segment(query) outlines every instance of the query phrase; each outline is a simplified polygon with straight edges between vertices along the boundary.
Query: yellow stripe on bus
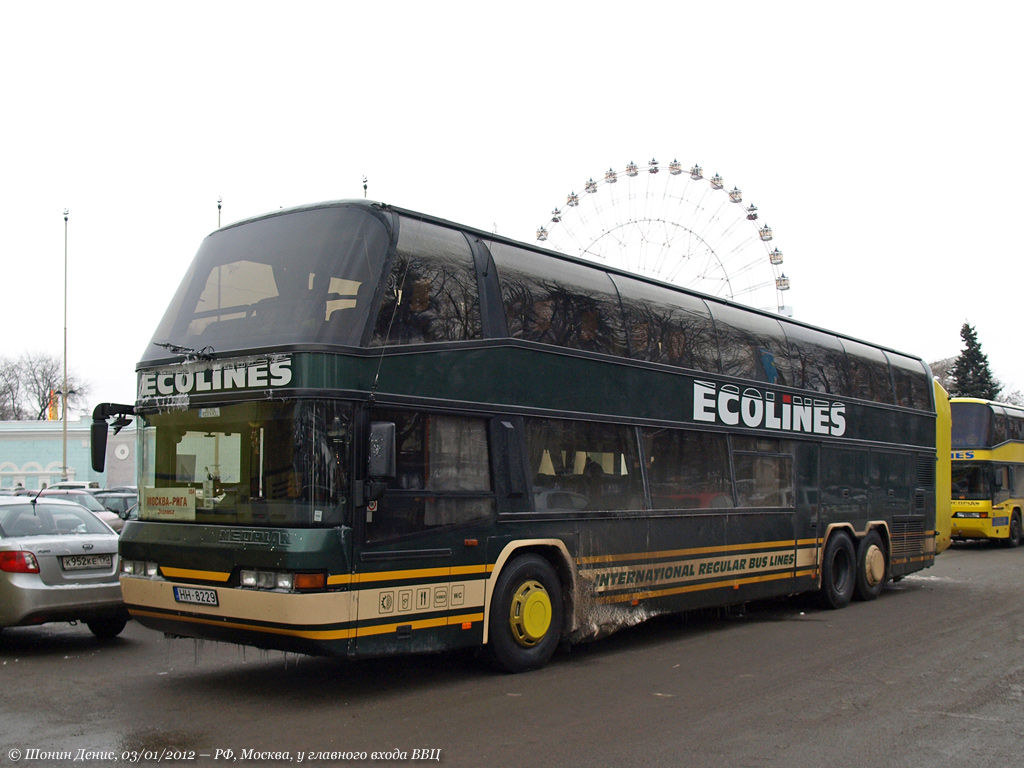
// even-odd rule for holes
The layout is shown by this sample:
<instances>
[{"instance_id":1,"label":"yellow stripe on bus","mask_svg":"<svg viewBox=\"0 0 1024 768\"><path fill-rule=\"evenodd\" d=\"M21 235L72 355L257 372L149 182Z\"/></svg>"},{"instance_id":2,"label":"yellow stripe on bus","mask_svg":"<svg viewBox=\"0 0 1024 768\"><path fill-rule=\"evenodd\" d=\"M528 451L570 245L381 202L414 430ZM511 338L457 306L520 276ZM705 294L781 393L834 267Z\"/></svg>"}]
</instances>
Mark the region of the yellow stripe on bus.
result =
<instances>
[{"instance_id":1,"label":"yellow stripe on bus","mask_svg":"<svg viewBox=\"0 0 1024 768\"><path fill-rule=\"evenodd\" d=\"M178 621L250 631L256 631L271 634L291 636L314 640L328 640L349 639L354 636L354 629L320 630L302 630L262 626L234 621L219 621L194 616L174 615L142 610L129 606L129 613L133 616L143 616L163 620Z\"/></svg>"},{"instance_id":2,"label":"yellow stripe on bus","mask_svg":"<svg viewBox=\"0 0 1024 768\"><path fill-rule=\"evenodd\" d=\"M647 560L690 555L747 551L769 548L794 548L794 540L788 539L783 541L769 542L761 542L739 545L728 545L639 553L630 553L611 555L592 556L577 558L577 563L581 565L587 564L604 563L632 560ZM796 542L797 546L807 543L812 544L816 542L812 539L805 542Z\"/></svg>"},{"instance_id":3,"label":"yellow stripe on bus","mask_svg":"<svg viewBox=\"0 0 1024 768\"><path fill-rule=\"evenodd\" d=\"M361 573L353 575L352 582L363 584L378 581L393 581L432 578L459 575L484 574L488 572L488 566L482 564L469 566L429 568Z\"/></svg>"},{"instance_id":4,"label":"yellow stripe on bus","mask_svg":"<svg viewBox=\"0 0 1024 768\"><path fill-rule=\"evenodd\" d=\"M335 574L327 576L327 584L332 586L345 585L356 583L368 583L376 581L405 580L443 576L457 576L489 573L493 569L493 565L484 565L461 566L449 568L431 568L356 574ZM230 578L230 572L221 572L160 566L161 573L167 578L182 578L218 582L227 582Z\"/></svg>"},{"instance_id":5,"label":"yellow stripe on bus","mask_svg":"<svg viewBox=\"0 0 1024 768\"><path fill-rule=\"evenodd\" d=\"M229 580L231 573L190 569L177 568L161 566L160 571L166 577L174 577L198 580L225 582Z\"/></svg>"},{"instance_id":6,"label":"yellow stripe on bus","mask_svg":"<svg viewBox=\"0 0 1024 768\"><path fill-rule=\"evenodd\" d=\"M595 603L607 604L633 601L721 588L737 588L742 585L793 578L793 573L787 571L778 573L739 579L733 579L648 591L593 598ZM797 571L795 577L799 578L816 576L813 570Z\"/></svg>"},{"instance_id":7,"label":"yellow stripe on bus","mask_svg":"<svg viewBox=\"0 0 1024 768\"><path fill-rule=\"evenodd\" d=\"M483 613L475 613L456 616L444 616L427 619L391 623L357 628L356 633L357 637L377 635L395 632L401 627L408 627L413 630L434 628L461 624L483 622Z\"/></svg>"},{"instance_id":8,"label":"yellow stripe on bus","mask_svg":"<svg viewBox=\"0 0 1024 768\"><path fill-rule=\"evenodd\" d=\"M343 640L355 637L372 636L396 632L399 627L409 627L414 630L483 622L483 613L478 613L437 617L430 619L417 620L349 629L325 630L303 630L261 626L235 621L220 621L197 617L180 615L170 616L166 614L129 607L129 613L133 616L143 616L163 620L181 621L212 626L296 637L313 640Z\"/></svg>"}]
</instances>

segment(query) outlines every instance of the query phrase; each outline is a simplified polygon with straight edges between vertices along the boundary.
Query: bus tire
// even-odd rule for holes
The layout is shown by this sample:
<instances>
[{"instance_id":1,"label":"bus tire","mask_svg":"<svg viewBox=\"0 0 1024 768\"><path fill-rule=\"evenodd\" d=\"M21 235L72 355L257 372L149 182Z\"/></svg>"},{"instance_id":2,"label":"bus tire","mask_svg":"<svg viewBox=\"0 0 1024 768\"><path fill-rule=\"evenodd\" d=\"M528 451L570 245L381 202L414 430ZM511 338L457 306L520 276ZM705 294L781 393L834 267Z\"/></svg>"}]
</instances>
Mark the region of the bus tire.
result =
<instances>
[{"instance_id":1,"label":"bus tire","mask_svg":"<svg viewBox=\"0 0 1024 768\"><path fill-rule=\"evenodd\" d=\"M865 601L877 598L881 592L888 577L888 558L885 545L879 533L873 529L860 541L857 551L857 571L855 587L855 597L859 600Z\"/></svg>"},{"instance_id":2,"label":"bus tire","mask_svg":"<svg viewBox=\"0 0 1024 768\"><path fill-rule=\"evenodd\" d=\"M1020 510L1014 510L1011 518L1009 534L1003 545L1009 547L1019 547L1022 537L1022 520Z\"/></svg>"},{"instance_id":3,"label":"bus tire","mask_svg":"<svg viewBox=\"0 0 1024 768\"><path fill-rule=\"evenodd\" d=\"M503 672L516 673L541 667L549 661L559 644L563 619L563 601L560 582L554 568L540 556L528 554L516 558L503 569L498 579L490 609L488 650L492 663Z\"/></svg>"},{"instance_id":4,"label":"bus tire","mask_svg":"<svg viewBox=\"0 0 1024 768\"><path fill-rule=\"evenodd\" d=\"M839 609L846 607L851 601L854 594L857 570L855 549L849 536L846 532L838 531L830 536L825 548L822 565L822 580L819 596L820 601L824 608Z\"/></svg>"}]
</instances>

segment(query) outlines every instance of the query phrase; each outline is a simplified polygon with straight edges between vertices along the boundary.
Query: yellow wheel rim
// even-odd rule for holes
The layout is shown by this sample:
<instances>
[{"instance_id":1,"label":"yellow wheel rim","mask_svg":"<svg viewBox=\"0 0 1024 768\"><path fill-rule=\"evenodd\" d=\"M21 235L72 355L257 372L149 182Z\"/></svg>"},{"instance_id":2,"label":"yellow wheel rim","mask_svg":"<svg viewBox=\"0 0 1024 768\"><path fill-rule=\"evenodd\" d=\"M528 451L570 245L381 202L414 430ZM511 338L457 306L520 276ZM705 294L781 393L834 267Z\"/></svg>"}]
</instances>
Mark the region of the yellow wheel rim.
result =
<instances>
[{"instance_id":1,"label":"yellow wheel rim","mask_svg":"<svg viewBox=\"0 0 1024 768\"><path fill-rule=\"evenodd\" d=\"M523 583L518 587L512 597L510 609L510 625L516 642L523 647L532 647L544 638L550 629L552 617L552 606L550 597L544 587L537 581L531 580Z\"/></svg>"},{"instance_id":2,"label":"yellow wheel rim","mask_svg":"<svg viewBox=\"0 0 1024 768\"><path fill-rule=\"evenodd\" d=\"M877 545L871 545L865 555L865 576L869 586L873 587L882 582L885 576L885 558L884 553Z\"/></svg>"}]
</instances>

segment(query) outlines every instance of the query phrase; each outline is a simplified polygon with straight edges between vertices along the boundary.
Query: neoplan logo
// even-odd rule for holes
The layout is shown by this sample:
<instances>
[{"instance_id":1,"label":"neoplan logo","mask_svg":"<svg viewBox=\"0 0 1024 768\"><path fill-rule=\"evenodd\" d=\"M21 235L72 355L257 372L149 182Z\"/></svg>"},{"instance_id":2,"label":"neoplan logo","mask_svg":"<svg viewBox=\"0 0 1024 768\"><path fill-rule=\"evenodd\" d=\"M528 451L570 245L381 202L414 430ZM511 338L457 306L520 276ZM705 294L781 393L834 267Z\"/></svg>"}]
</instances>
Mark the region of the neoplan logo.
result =
<instances>
[{"instance_id":1,"label":"neoplan logo","mask_svg":"<svg viewBox=\"0 0 1024 768\"><path fill-rule=\"evenodd\" d=\"M751 387L743 388L733 384L718 385L712 382L694 381L693 417L695 421L782 431L841 436L846 432L846 404L793 395L759 390Z\"/></svg>"}]
</instances>

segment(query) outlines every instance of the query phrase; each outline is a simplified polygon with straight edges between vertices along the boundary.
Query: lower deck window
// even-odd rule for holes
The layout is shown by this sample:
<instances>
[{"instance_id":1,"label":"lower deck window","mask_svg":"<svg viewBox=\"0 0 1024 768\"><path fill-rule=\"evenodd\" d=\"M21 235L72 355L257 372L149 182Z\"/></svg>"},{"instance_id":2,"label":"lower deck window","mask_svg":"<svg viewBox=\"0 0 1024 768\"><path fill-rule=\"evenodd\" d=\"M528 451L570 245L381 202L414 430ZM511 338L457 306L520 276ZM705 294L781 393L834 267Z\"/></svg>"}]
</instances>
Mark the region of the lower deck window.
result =
<instances>
[{"instance_id":1,"label":"lower deck window","mask_svg":"<svg viewBox=\"0 0 1024 768\"><path fill-rule=\"evenodd\" d=\"M793 507L795 503L793 472L792 442L783 440L742 436L733 436L732 441L737 503L737 507Z\"/></svg>"},{"instance_id":2,"label":"lower deck window","mask_svg":"<svg viewBox=\"0 0 1024 768\"><path fill-rule=\"evenodd\" d=\"M674 429L644 430L644 440L653 508L659 509L731 508L735 506L729 467L727 438L725 434Z\"/></svg>"},{"instance_id":3,"label":"lower deck window","mask_svg":"<svg viewBox=\"0 0 1024 768\"><path fill-rule=\"evenodd\" d=\"M737 507L794 507L794 498L792 476L792 458L787 456L766 456L736 453L734 458L737 498Z\"/></svg>"},{"instance_id":4,"label":"lower deck window","mask_svg":"<svg viewBox=\"0 0 1024 768\"><path fill-rule=\"evenodd\" d=\"M526 434L536 511L569 510L637 510L646 508L635 432L631 427L598 423L526 419Z\"/></svg>"},{"instance_id":5,"label":"lower deck window","mask_svg":"<svg viewBox=\"0 0 1024 768\"><path fill-rule=\"evenodd\" d=\"M372 420L394 422L396 426L397 458L396 477L389 481L387 493L367 515L367 541L376 542L447 526L462 524L490 517L496 508L492 487L486 423L484 419L400 411L375 411Z\"/></svg>"}]
</instances>

